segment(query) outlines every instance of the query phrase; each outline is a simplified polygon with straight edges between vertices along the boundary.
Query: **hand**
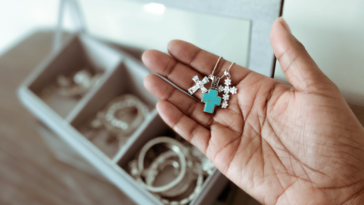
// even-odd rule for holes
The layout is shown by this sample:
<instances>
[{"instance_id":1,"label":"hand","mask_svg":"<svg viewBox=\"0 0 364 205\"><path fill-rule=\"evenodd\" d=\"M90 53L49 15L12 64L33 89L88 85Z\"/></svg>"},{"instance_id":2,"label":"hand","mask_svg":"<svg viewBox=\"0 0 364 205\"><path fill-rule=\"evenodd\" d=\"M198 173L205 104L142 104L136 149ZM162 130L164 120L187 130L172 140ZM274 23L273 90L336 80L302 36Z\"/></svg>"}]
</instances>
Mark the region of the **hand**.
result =
<instances>
[{"instance_id":1,"label":"hand","mask_svg":"<svg viewBox=\"0 0 364 205\"><path fill-rule=\"evenodd\" d=\"M266 204L325 204L364 203L364 130L341 95L338 88L323 74L304 48L290 32L289 28L283 19L278 19L273 26L271 36L272 47L291 86L236 65L231 68L232 82L238 89L238 95L232 95L227 110L217 107L212 115L203 112L204 104L189 97L155 75L149 75L145 80L145 87L161 101L157 105L158 112L165 122L183 137L203 152L216 166L220 171L241 188L260 202ZM201 78L210 74L219 57L184 41L171 41L167 47L171 56L155 50L145 51L143 61L147 67L166 78L185 90L194 85L192 77L197 75ZM220 77L231 63L223 60L216 73ZM202 95L199 90L195 96L200 99Z\"/></svg>"}]
</instances>

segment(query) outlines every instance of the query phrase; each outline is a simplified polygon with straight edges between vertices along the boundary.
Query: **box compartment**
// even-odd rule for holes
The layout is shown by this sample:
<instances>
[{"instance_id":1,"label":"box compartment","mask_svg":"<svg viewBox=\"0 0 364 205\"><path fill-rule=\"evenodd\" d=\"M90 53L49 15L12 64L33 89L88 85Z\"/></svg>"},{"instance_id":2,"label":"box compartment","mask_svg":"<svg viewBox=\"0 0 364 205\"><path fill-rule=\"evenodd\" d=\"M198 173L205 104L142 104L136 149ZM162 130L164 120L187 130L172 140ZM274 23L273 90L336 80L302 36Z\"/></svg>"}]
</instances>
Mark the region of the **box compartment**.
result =
<instances>
[{"instance_id":1,"label":"box compartment","mask_svg":"<svg viewBox=\"0 0 364 205\"><path fill-rule=\"evenodd\" d=\"M86 94L81 97L73 98L75 97L66 97L58 95L54 92L49 91L47 94L44 93L45 89L55 85L58 76L62 75L66 76L70 76L80 70L84 69L93 75L98 74L102 74L100 81L102 83L105 78L105 73L110 72L116 68L120 62L121 56L118 52L91 38L85 35L73 35L66 43L63 48L56 52L44 63L37 69L37 71L28 87L30 91L31 91L40 98L48 98L45 103L63 118L66 118L79 103L85 98L89 98L93 90L97 89L97 86L93 86Z\"/></svg>"},{"instance_id":2,"label":"box compartment","mask_svg":"<svg viewBox=\"0 0 364 205\"><path fill-rule=\"evenodd\" d=\"M157 114L155 107L158 100L152 95L142 86L143 80L150 72L144 68L144 66L134 61L130 58L124 58L117 68L108 74L106 80L83 107L73 112L74 117L68 117L73 128L78 129L83 124L96 116L98 112L102 110L114 99L124 94L131 94L139 98L148 108L149 112L145 117L143 122L128 138L126 142L115 155L113 158L118 159L124 152L124 150L128 148L130 144L138 138L140 134L147 125Z\"/></svg>"},{"instance_id":3,"label":"box compartment","mask_svg":"<svg viewBox=\"0 0 364 205\"><path fill-rule=\"evenodd\" d=\"M52 54L38 67L19 89L18 94L24 105L48 127L82 156L104 176L138 204L163 204L154 195L142 187L132 178L124 167L129 161L148 140L161 135L171 135L175 134L163 121L159 116L155 107L158 100L143 87L143 78L152 73L139 61L122 51L118 51L85 35L75 35L59 51ZM127 141L111 159L78 131L77 127L94 116L116 97L123 94L132 94L138 97L149 109L149 113L141 124L132 134ZM48 106L38 95L42 88L55 80L57 75L71 73L81 65L87 65L95 72L104 72L99 84L93 88L77 102L61 113L59 107ZM207 204L213 201L224 187L224 183L228 181L218 170L215 173L206 179L199 195L189 204ZM220 182L219 186L213 186Z\"/></svg>"},{"instance_id":4,"label":"box compartment","mask_svg":"<svg viewBox=\"0 0 364 205\"><path fill-rule=\"evenodd\" d=\"M129 162L134 159L137 154L146 143L150 140L157 137L161 136L165 136L174 137L178 135L165 124L158 114L154 119L152 120L138 137L136 141L128 147L128 148L120 157L117 163L125 172L129 174ZM206 204L211 204L216 199L219 194L224 188L228 181L226 177L217 170L214 173L206 178L201 189L201 191L195 199L190 203L191 205ZM129 175L129 177L135 185L133 186L139 187L140 191L145 194L150 192L141 186L133 177ZM153 196L157 201L159 200Z\"/></svg>"}]
</instances>

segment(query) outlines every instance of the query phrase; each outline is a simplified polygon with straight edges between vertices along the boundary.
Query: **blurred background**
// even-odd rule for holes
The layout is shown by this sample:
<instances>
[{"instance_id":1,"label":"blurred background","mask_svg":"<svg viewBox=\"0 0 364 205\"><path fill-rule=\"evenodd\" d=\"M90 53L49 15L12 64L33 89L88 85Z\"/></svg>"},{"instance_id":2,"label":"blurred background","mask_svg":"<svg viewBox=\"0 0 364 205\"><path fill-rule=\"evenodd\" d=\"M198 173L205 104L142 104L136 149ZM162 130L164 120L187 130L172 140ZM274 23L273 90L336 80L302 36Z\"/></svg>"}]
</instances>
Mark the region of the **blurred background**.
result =
<instances>
[{"instance_id":1,"label":"blurred background","mask_svg":"<svg viewBox=\"0 0 364 205\"><path fill-rule=\"evenodd\" d=\"M19 86L42 60L52 51L54 43L52 31L57 23L60 0L0 0L0 164L0 204L133 204L133 202L116 187L99 175L96 170L80 157L72 154L73 150L61 141L50 141L47 136L56 135L36 120L20 102L16 93ZM123 48L138 59L143 50L151 48L166 51L166 45L169 40L176 37L192 42L214 53L221 54L245 67L248 61L251 21L246 20L204 15L187 11L183 11L150 2L139 4L129 1L107 0L81 0L80 4L88 27L88 32L97 38L123 44ZM364 121L364 80L364 0L285 0L283 16L291 27L293 33L304 45L322 70L337 84L358 118ZM215 204L259 204L232 184L228 184ZM165 25L169 25L164 37L152 32L148 33L148 38L142 38L149 26L162 13L166 14L158 29L166 29ZM79 25L72 20L72 14L66 9L63 27L70 32L79 29ZM275 78L286 81L278 63L275 72ZM201 29L200 28L212 19L225 27L221 29L212 24ZM66 153L71 153L71 157L53 152L59 148ZM137 20L132 23L127 21L131 14ZM145 12L141 15L133 15L140 10ZM208 43L218 38L215 44Z\"/></svg>"},{"instance_id":2,"label":"blurred background","mask_svg":"<svg viewBox=\"0 0 364 205\"><path fill-rule=\"evenodd\" d=\"M360 0L322 0L318 2L313 0L285 0L284 5L283 16L290 26L295 36L301 41L320 67L340 88L349 103L364 106L364 100L363 81L361 80L364 75L364 58L362 58L364 51L364 2ZM0 54L2 54L33 32L40 28L55 27L57 20L57 12L59 4L59 0L22 0L10 1L0 0L1 5L0 10L0 24L1 28L0 39ZM114 5L124 1L111 0L100 7L100 1L94 0L80 2L84 10L89 21L90 32L97 35L117 41L130 40L130 37L123 37L120 31L124 26L129 28L131 25L116 26L112 15L103 15L103 12L108 12L114 15L128 15L123 11L118 12L113 9ZM236 37L233 39L239 39L240 43L237 50L242 53L239 58L233 57L241 64L245 64L246 50L242 51L239 48L247 48L246 41L247 35L240 35L240 38ZM139 45L145 46L141 48L151 47L165 51L164 44L159 42L150 45L140 42ZM75 29L75 26L70 17L70 13L67 13L64 24L67 29ZM275 73L276 78L281 80L285 79L280 69L279 63ZM244 23L240 23L240 31L246 29ZM209 49L212 53L215 49ZM162 11L166 8L161 7Z\"/></svg>"}]
</instances>

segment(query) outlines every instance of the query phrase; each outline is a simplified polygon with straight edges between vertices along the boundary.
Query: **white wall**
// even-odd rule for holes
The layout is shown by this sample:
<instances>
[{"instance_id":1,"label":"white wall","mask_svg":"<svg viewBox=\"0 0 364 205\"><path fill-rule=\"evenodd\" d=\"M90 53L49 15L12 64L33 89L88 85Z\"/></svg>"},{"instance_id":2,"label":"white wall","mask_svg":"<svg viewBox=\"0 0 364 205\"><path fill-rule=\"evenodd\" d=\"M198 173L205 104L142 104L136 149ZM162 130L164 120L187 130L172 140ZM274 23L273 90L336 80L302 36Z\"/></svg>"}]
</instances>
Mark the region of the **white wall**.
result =
<instances>
[{"instance_id":1,"label":"white wall","mask_svg":"<svg viewBox=\"0 0 364 205\"><path fill-rule=\"evenodd\" d=\"M364 0L286 0L285 3L283 16L291 27L293 33L305 46L308 51L326 75L336 83L349 103L364 106ZM282 80L286 80L279 66L277 66L275 74L276 78Z\"/></svg>"},{"instance_id":2,"label":"white wall","mask_svg":"<svg viewBox=\"0 0 364 205\"><path fill-rule=\"evenodd\" d=\"M56 23L59 0L0 0L0 55L5 52L20 40L32 32L40 27L54 27ZM64 21L64 24L67 29L74 29L69 13L66 13L66 17Z\"/></svg>"}]
</instances>

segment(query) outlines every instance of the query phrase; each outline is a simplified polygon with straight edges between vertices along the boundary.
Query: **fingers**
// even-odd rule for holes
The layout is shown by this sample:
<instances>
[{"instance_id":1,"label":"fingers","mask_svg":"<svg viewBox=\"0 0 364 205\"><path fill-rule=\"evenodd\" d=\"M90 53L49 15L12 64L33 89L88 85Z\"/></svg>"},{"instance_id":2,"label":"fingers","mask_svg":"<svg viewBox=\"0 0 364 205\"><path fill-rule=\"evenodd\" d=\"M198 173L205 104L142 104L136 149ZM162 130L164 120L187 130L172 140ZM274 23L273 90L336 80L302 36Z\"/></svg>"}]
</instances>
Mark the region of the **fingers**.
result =
<instances>
[{"instance_id":1,"label":"fingers","mask_svg":"<svg viewBox=\"0 0 364 205\"><path fill-rule=\"evenodd\" d=\"M195 85L195 82L191 79L198 74L200 80L202 81L203 75L189 67L177 61L173 58L166 54L159 51L153 50L148 50L143 54L142 58L145 65L152 70L162 76L166 78L172 82L179 87L186 91L191 87ZM202 92L195 92L194 96L195 96L200 100L202 96ZM208 88L208 84L206 84L205 87Z\"/></svg>"},{"instance_id":2,"label":"fingers","mask_svg":"<svg viewBox=\"0 0 364 205\"><path fill-rule=\"evenodd\" d=\"M172 40L168 45L168 50L170 54L179 61L193 68L197 71L206 76L211 74L216 63L219 57L216 55L201 49L187 42L179 40ZM234 64L231 69L232 83L235 84L239 83L241 80L249 74L260 75L245 68L241 66ZM216 76L222 76L224 71L228 69L231 64L231 62L222 59L214 74Z\"/></svg>"},{"instance_id":3,"label":"fingers","mask_svg":"<svg viewBox=\"0 0 364 205\"><path fill-rule=\"evenodd\" d=\"M151 74L144 79L144 84L148 91L158 98L158 99L167 101L171 103L177 107L183 114L191 118L203 126L207 128L209 127L213 119L213 115L208 114L203 112L204 105L191 98L174 87L164 80L159 77L155 75Z\"/></svg>"},{"instance_id":4,"label":"fingers","mask_svg":"<svg viewBox=\"0 0 364 205\"><path fill-rule=\"evenodd\" d=\"M314 61L307 52L301 43L292 35L288 25L283 18L279 18L274 22L271 33L271 42L275 56L276 56L281 66L282 70L290 83L294 86L295 89L302 91L309 91L313 89L317 88L317 86L330 84L331 82L318 67Z\"/></svg>"},{"instance_id":5,"label":"fingers","mask_svg":"<svg viewBox=\"0 0 364 205\"><path fill-rule=\"evenodd\" d=\"M210 131L205 128L199 124L195 121L185 115L175 106L169 102L163 100L157 103L157 109L160 115L165 122L174 130L185 139L202 151L205 152L207 148L206 142L208 142L210 137Z\"/></svg>"}]
</instances>

